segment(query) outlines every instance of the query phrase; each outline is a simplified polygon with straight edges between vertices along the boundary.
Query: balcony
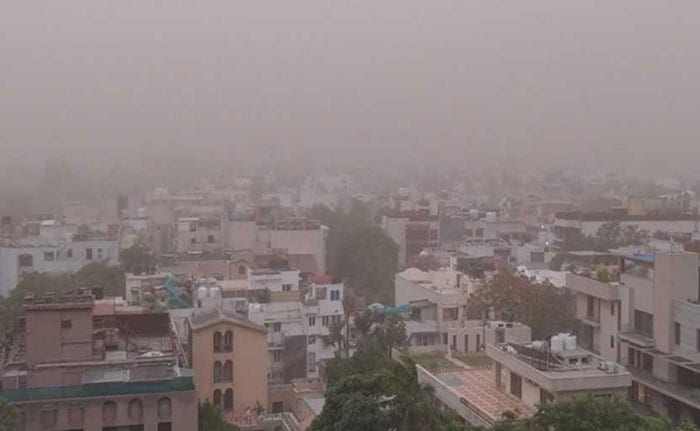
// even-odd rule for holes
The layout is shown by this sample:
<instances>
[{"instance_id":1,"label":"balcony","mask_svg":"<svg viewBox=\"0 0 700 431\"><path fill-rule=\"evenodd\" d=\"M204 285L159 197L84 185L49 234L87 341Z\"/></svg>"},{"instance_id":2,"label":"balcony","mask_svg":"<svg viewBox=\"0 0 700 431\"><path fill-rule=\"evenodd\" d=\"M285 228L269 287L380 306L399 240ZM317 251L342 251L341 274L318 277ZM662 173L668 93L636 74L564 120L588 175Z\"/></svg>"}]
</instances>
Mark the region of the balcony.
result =
<instances>
[{"instance_id":1,"label":"balcony","mask_svg":"<svg viewBox=\"0 0 700 431\"><path fill-rule=\"evenodd\" d=\"M613 283L602 282L595 279L573 274L567 274L566 279L566 287L570 290L607 301L619 300L619 284Z\"/></svg>"},{"instance_id":2,"label":"balcony","mask_svg":"<svg viewBox=\"0 0 700 431\"><path fill-rule=\"evenodd\" d=\"M656 377L651 373L637 368L629 368L634 380L652 389L669 397L680 401L697 409L700 409L700 389L695 389L676 384L670 383L662 380Z\"/></svg>"},{"instance_id":3,"label":"balcony","mask_svg":"<svg viewBox=\"0 0 700 431\"><path fill-rule=\"evenodd\" d=\"M268 334L268 349L284 349L285 338L284 334L280 332L273 332Z\"/></svg>"}]
</instances>

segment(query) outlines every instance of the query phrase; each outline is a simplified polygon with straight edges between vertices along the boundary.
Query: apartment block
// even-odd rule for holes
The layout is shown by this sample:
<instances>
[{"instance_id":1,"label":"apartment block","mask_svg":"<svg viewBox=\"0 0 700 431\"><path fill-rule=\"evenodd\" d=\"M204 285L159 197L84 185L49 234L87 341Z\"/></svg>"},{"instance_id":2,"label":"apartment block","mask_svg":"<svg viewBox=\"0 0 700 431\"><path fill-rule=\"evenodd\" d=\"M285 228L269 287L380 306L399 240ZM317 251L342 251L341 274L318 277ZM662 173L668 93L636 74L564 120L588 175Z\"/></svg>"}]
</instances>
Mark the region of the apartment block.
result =
<instances>
[{"instance_id":1,"label":"apartment block","mask_svg":"<svg viewBox=\"0 0 700 431\"><path fill-rule=\"evenodd\" d=\"M121 306L113 300L95 301L89 293L81 292L77 294L28 296L24 302L25 315L18 323L16 342L9 353L3 368L3 389L1 395L20 409L19 431L80 429L97 430L189 431L197 427L197 402L191 370L177 367L180 353L171 339L170 321L166 313L144 314L131 307Z\"/></svg>"},{"instance_id":2,"label":"apartment block","mask_svg":"<svg viewBox=\"0 0 700 431\"><path fill-rule=\"evenodd\" d=\"M596 280L594 276L569 275L567 279L567 288L576 294L576 311L580 324L580 339L583 344L598 352L607 359L625 365L633 375L632 400L642 408L670 417L672 421L690 420L700 424L700 403L694 393L700 388L700 314L698 264L698 254L679 251L649 253L620 256L618 269L619 281Z\"/></svg>"}]
</instances>

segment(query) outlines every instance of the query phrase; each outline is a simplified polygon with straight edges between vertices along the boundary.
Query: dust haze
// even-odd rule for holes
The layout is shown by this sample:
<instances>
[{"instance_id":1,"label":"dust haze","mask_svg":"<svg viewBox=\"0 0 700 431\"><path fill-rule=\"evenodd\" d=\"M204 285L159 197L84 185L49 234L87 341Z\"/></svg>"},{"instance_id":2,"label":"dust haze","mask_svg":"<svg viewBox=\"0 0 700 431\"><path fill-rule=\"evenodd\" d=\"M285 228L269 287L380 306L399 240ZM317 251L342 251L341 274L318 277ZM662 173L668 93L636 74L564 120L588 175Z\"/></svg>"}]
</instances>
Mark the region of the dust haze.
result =
<instances>
[{"instance_id":1,"label":"dust haze","mask_svg":"<svg viewBox=\"0 0 700 431\"><path fill-rule=\"evenodd\" d=\"M664 173L693 170L700 152L700 31L697 23L700 1L534 1L462 0L418 1L207 0L67 1L1 0L0 5L0 141L4 179L40 175L46 161L59 156L79 171L98 173L111 183L166 173L272 169L304 172L326 167L341 169L465 169L487 165L534 169L550 167Z\"/></svg>"}]
</instances>

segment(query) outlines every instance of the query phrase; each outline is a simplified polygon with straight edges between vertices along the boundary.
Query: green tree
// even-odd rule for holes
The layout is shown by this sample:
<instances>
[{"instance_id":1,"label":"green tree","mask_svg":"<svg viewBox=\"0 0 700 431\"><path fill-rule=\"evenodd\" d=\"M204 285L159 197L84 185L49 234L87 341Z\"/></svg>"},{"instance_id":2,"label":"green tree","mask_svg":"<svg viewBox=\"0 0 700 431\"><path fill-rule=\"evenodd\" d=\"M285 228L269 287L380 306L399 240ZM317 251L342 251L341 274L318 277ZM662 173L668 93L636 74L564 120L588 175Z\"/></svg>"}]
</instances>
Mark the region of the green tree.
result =
<instances>
[{"instance_id":1,"label":"green tree","mask_svg":"<svg viewBox=\"0 0 700 431\"><path fill-rule=\"evenodd\" d=\"M75 273L74 287L101 288L105 296L125 296L125 277L123 269L118 266L111 266L104 263L93 262L85 266Z\"/></svg>"},{"instance_id":2,"label":"green tree","mask_svg":"<svg viewBox=\"0 0 700 431\"><path fill-rule=\"evenodd\" d=\"M538 430L597 431L640 431L671 430L670 425L663 419L639 416L628 402L618 397L597 397L587 396L579 397L541 406L535 416L533 421Z\"/></svg>"},{"instance_id":3,"label":"green tree","mask_svg":"<svg viewBox=\"0 0 700 431\"><path fill-rule=\"evenodd\" d=\"M209 400L198 404L198 431L239 431L240 428L232 424L226 423L221 408L214 406Z\"/></svg>"},{"instance_id":4,"label":"green tree","mask_svg":"<svg viewBox=\"0 0 700 431\"><path fill-rule=\"evenodd\" d=\"M511 270L502 270L469 297L467 312L471 318L482 318L487 317L511 322L518 321L531 327L534 338L544 338L555 333L573 328L574 319L571 310L571 298L566 290L555 287L549 283L539 283Z\"/></svg>"},{"instance_id":5,"label":"green tree","mask_svg":"<svg viewBox=\"0 0 700 431\"><path fill-rule=\"evenodd\" d=\"M394 276L398 267L398 247L372 219L369 209L359 201L355 201L346 209L332 210L323 206L316 206L310 209L309 216L318 219L330 228L327 244L328 260L328 272L342 278L358 295L366 298L368 302L380 302L390 305L393 301Z\"/></svg>"},{"instance_id":6,"label":"green tree","mask_svg":"<svg viewBox=\"0 0 700 431\"><path fill-rule=\"evenodd\" d=\"M133 273L134 272L143 272L152 267L156 264L156 258L149 249L139 242L138 242L130 247L120 251L119 259L124 271Z\"/></svg>"},{"instance_id":7,"label":"green tree","mask_svg":"<svg viewBox=\"0 0 700 431\"><path fill-rule=\"evenodd\" d=\"M557 271L561 271L562 269L563 264L566 259L566 254L562 253L558 253L551 259L547 267L551 270Z\"/></svg>"},{"instance_id":8,"label":"green tree","mask_svg":"<svg viewBox=\"0 0 700 431\"><path fill-rule=\"evenodd\" d=\"M6 399L0 398L0 431L13 431L17 429L17 424L19 416L19 413L16 407L8 403Z\"/></svg>"}]
</instances>

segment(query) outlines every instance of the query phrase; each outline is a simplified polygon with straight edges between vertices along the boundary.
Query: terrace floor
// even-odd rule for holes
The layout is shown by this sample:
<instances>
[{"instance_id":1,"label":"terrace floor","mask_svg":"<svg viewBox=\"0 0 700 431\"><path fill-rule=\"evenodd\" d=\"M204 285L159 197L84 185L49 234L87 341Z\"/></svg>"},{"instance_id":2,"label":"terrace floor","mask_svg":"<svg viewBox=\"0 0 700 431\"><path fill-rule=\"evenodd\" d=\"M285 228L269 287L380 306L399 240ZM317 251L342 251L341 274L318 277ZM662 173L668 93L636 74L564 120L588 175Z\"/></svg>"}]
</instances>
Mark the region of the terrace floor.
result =
<instances>
[{"instance_id":1,"label":"terrace floor","mask_svg":"<svg viewBox=\"0 0 700 431\"><path fill-rule=\"evenodd\" d=\"M526 405L517 398L507 393L502 389L496 389L493 369L477 368L472 368L459 371L441 373L436 376L475 408L494 422L502 421L504 412L513 412L519 417L529 417L536 413L534 409Z\"/></svg>"}]
</instances>

